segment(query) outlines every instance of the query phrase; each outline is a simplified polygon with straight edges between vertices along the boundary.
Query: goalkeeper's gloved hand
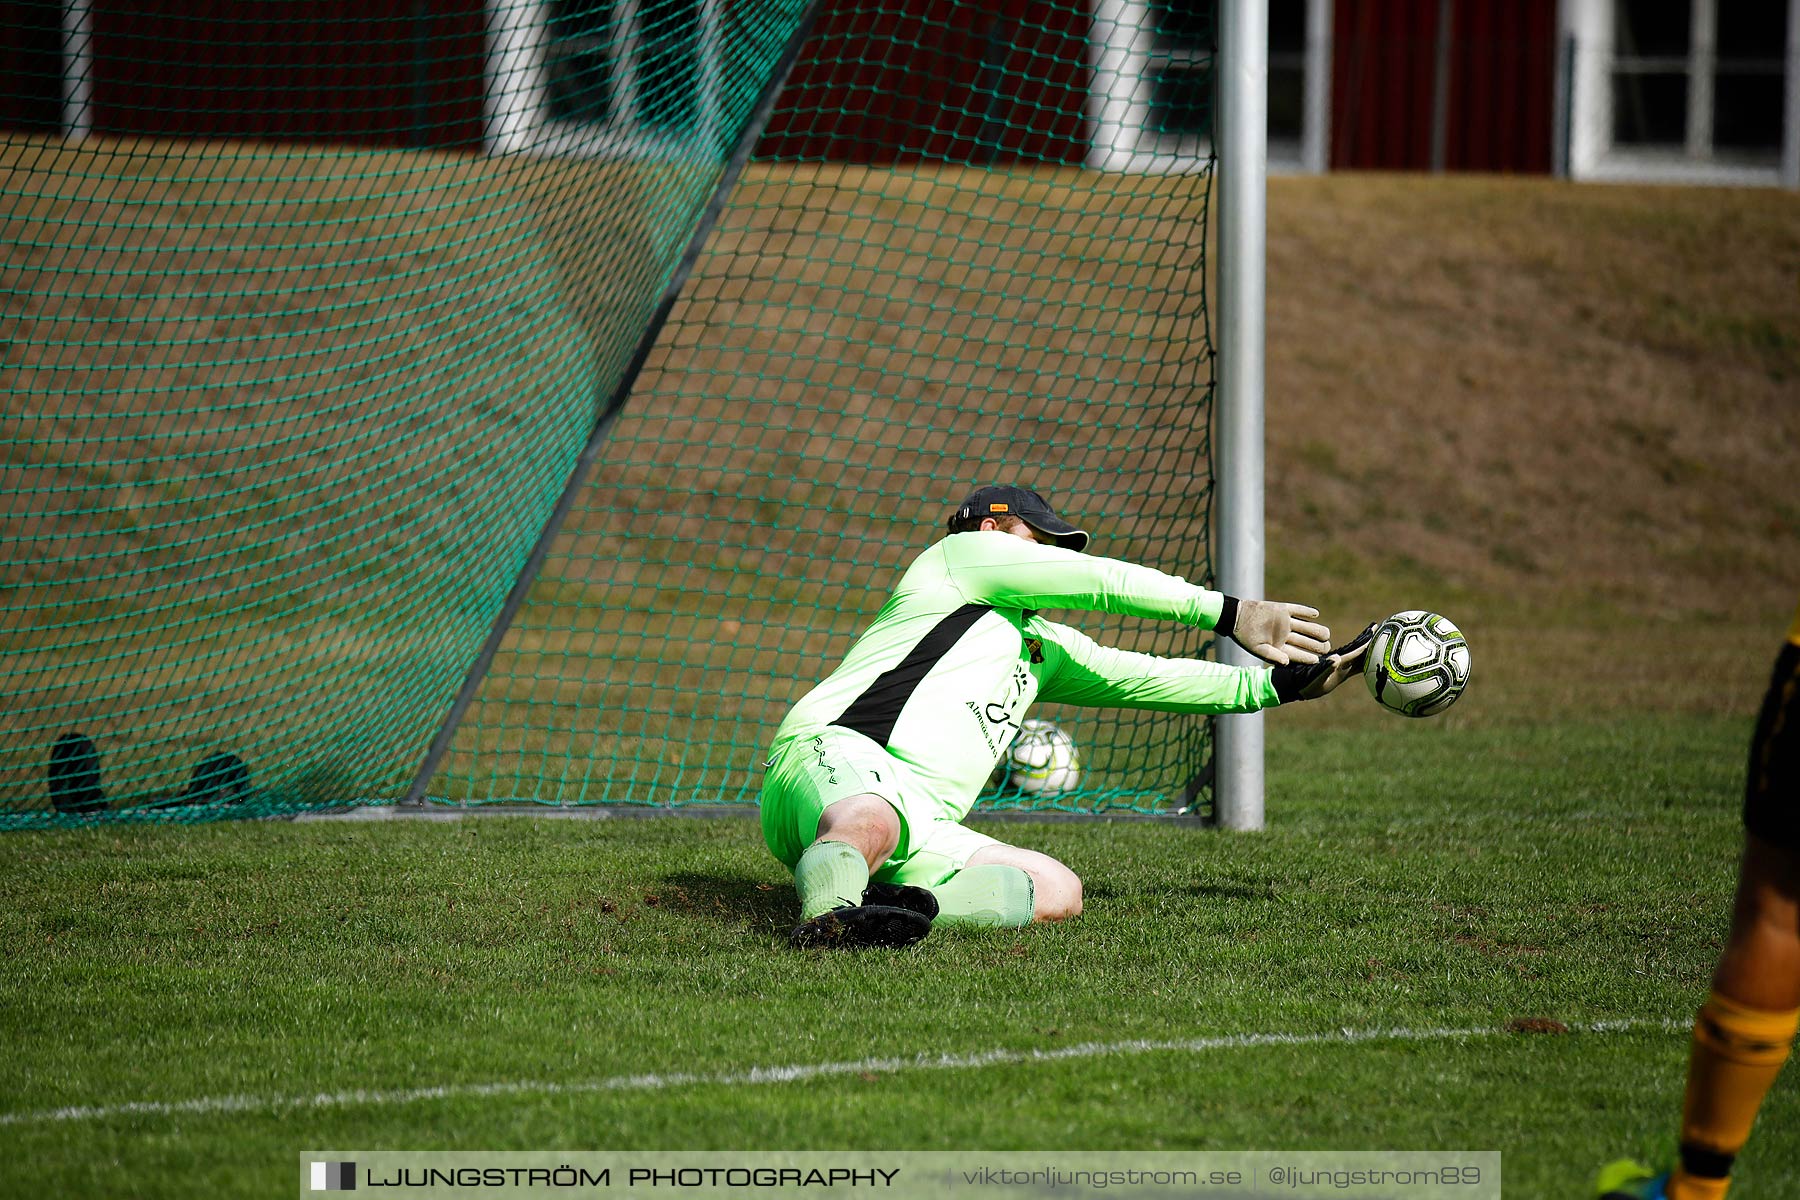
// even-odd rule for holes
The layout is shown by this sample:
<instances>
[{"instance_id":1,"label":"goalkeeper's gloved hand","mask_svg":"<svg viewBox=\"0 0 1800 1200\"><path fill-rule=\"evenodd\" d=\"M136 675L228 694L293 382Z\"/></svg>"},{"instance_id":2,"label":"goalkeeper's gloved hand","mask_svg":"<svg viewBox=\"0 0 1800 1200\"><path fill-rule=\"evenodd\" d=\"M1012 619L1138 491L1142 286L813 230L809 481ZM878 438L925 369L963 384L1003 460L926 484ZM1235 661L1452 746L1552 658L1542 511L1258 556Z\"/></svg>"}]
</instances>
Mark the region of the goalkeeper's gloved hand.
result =
<instances>
[{"instance_id":1,"label":"goalkeeper's gloved hand","mask_svg":"<svg viewBox=\"0 0 1800 1200\"><path fill-rule=\"evenodd\" d=\"M1271 670L1272 681L1282 704L1325 696L1361 669L1361 663L1376 627L1372 622L1356 637L1342 647L1330 650L1322 661L1306 664L1276 666Z\"/></svg>"},{"instance_id":2,"label":"goalkeeper's gloved hand","mask_svg":"<svg viewBox=\"0 0 1800 1200\"><path fill-rule=\"evenodd\" d=\"M1316 609L1298 604L1260 600L1243 600L1226 595L1215 630L1224 633L1249 653L1273 664L1316 663L1330 644L1330 629L1315 620L1320 615Z\"/></svg>"}]
</instances>

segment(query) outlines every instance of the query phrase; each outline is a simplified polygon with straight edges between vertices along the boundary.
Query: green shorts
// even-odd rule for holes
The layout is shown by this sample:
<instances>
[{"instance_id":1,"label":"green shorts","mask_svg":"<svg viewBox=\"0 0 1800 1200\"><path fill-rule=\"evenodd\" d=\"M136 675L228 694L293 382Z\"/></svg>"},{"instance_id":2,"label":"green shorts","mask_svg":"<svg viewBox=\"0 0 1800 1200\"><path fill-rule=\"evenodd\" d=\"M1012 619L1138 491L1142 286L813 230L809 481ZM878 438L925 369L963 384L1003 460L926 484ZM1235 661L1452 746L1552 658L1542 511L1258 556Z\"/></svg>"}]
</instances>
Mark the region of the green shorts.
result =
<instances>
[{"instance_id":1,"label":"green shorts","mask_svg":"<svg viewBox=\"0 0 1800 1200\"><path fill-rule=\"evenodd\" d=\"M961 870L976 851L999 840L969 829L931 797L908 766L861 733L834 726L778 744L767 767L761 794L761 822L766 845L791 870L815 839L821 815L833 802L860 794L876 794L889 802L900 819L901 835L892 856L872 876L878 881L926 886L940 884Z\"/></svg>"}]
</instances>

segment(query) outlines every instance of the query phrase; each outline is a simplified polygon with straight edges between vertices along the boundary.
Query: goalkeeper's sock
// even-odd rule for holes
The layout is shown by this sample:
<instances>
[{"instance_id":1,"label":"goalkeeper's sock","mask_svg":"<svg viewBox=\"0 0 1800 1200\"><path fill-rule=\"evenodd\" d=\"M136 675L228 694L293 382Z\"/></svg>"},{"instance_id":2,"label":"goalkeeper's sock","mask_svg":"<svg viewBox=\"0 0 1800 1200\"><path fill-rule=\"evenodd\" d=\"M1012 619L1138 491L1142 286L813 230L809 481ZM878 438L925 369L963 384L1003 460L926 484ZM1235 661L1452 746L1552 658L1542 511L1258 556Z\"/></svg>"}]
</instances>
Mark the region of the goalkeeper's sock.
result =
<instances>
[{"instance_id":1,"label":"goalkeeper's sock","mask_svg":"<svg viewBox=\"0 0 1800 1200\"><path fill-rule=\"evenodd\" d=\"M1763 1098L1789 1055L1800 1021L1800 1011L1772 1012L1750 1008L1714 991L1702 1007L1694 1029L1681 1132L1681 1165L1670 1178L1669 1197L1723 1197L1731 1166L1747 1139Z\"/></svg>"},{"instance_id":2,"label":"goalkeeper's sock","mask_svg":"<svg viewBox=\"0 0 1800 1200\"><path fill-rule=\"evenodd\" d=\"M795 885L799 895L803 922L839 907L860 905L869 880L869 870L861 852L844 842L821 840L804 852L794 868Z\"/></svg>"},{"instance_id":3,"label":"goalkeeper's sock","mask_svg":"<svg viewBox=\"0 0 1800 1200\"><path fill-rule=\"evenodd\" d=\"M939 905L937 923L975 927L1015 927L1030 924L1034 915L1034 886L1031 876L1021 868L997 864L987 864L964 869L931 890Z\"/></svg>"}]
</instances>

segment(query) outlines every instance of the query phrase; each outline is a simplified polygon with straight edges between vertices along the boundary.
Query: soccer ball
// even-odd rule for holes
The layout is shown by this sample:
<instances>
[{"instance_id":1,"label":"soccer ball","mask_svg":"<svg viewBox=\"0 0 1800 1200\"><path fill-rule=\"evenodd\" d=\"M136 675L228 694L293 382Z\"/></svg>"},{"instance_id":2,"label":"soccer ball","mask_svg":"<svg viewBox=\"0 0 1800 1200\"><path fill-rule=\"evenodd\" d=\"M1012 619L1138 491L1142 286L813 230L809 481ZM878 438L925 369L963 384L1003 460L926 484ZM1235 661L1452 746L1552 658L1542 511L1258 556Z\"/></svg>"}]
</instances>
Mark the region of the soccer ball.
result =
<instances>
[{"instance_id":1,"label":"soccer ball","mask_svg":"<svg viewBox=\"0 0 1800 1200\"><path fill-rule=\"evenodd\" d=\"M1078 787L1081 776L1079 755L1071 736L1059 726L1049 721L1027 717L1022 723L1020 732L1002 758L990 782L995 787L1008 788L1031 795L1050 796L1073 791Z\"/></svg>"},{"instance_id":2,"label":"soccer ball","mask_svg":"<svg viewBox=\"0 0 1800 1200\"><path fill-rule=\"evenodd\" d=\"M1410 609L1390 616L1377 627L1365 657L1364 676L1372 696L1387 709L1407 717L1426 717L1447 709L1464 692L1470 675L1471 659L1466 639L1453 623L1440 614Z\"/></svg>"}]
</instances>

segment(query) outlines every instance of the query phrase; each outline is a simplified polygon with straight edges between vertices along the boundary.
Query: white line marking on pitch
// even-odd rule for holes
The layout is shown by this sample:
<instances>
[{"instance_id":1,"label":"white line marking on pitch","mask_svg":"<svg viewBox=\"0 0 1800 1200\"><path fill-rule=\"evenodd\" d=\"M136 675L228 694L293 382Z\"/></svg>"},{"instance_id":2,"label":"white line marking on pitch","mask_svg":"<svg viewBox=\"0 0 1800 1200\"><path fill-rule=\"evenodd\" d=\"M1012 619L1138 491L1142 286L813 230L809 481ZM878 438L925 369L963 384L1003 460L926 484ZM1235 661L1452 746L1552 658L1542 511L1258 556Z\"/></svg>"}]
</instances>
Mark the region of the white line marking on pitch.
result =
<instances>
[{"instance_id":1,"label":"white line marking on pitch","mask_svg":"<svg viewBox=\"0 0 1800 1200\"><path fill-rule=\"evenodd\" d=\"M524 1095L567 1095L622 1091L653 1091L689 1086L738 1086L793 1082L847 1075L966 1069L1164 1052L1187 1053L1266 1046L1348 1045L1367 1042L1452 1040L1507 1035L1515 1032L1498 1026L1456 1029L1367 1029L1305 1034L1265 1033L1171 1040L1135 1040L1105 1043L1083 1043L1052 1049L1011 1050L999 1049L961 1055L900 1057L766 1067L731 1072L640 1074L577 1082L523 1081L468 1084L385 1091L358 1090L282 1097L258 1096L217 1096L178 1101L145 1101L0 1114L0 1126L107 1119L127 1116L200 1115L314 1109L360 1105L387 1106L428 1100ZM1568 1027L1573 1034L1601 1034L1636 1031L1686 1032L1690 1020L1606 1020Z\"/></svg>"}]
</instances>

